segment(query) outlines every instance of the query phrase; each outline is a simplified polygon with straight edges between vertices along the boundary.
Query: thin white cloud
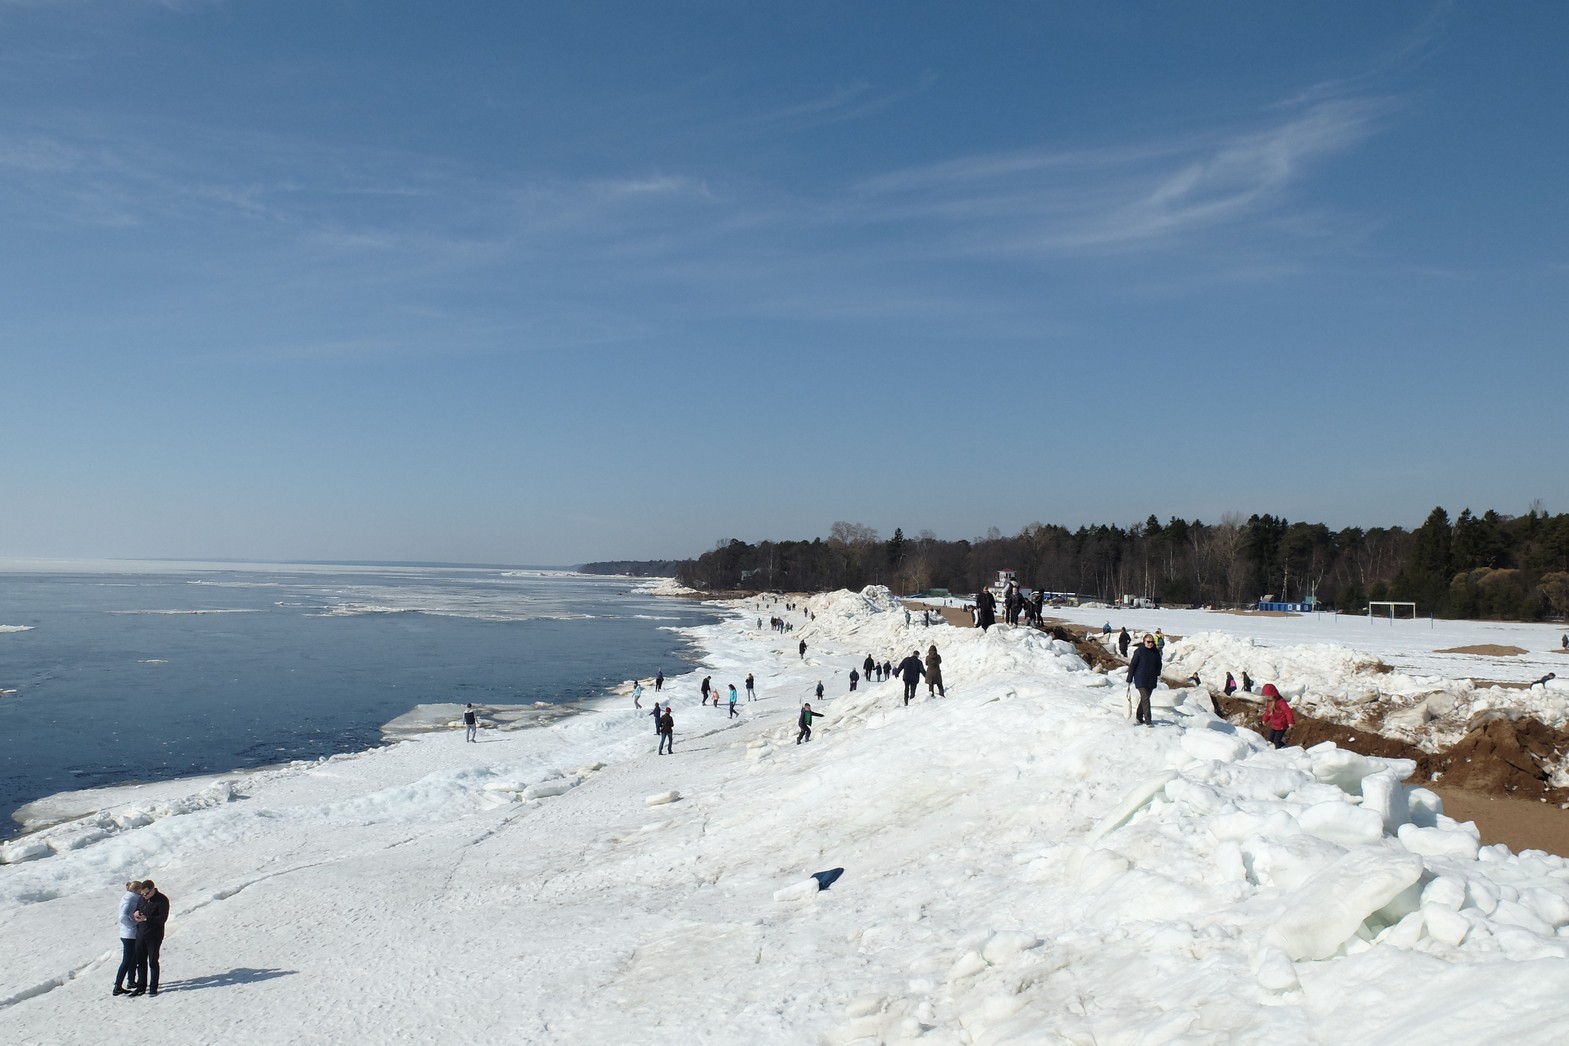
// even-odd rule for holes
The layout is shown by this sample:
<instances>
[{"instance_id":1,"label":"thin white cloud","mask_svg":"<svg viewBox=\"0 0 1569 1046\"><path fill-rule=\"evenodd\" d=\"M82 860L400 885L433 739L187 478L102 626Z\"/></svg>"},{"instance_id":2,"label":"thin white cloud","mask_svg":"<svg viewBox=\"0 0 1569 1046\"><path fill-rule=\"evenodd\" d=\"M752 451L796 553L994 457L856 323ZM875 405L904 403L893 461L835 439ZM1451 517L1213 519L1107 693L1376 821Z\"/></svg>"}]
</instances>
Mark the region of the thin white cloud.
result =
<instances>
[{"instance_id":1,"label":"thin white cloud","mask_svg":"<svg viewBox=\"0 0 1569 1046\"><path fill-rule=\"evenodd\" d=\"M1264 217L1285 205L1321 159L1346 151L1372 133L1389 104L1383 99L1341 99L1319 102L1290 115L1277 114L1264 126L1093 150L1028 151L966 157L926 167L889 173L859 184L852 195L862 221L928 223L934 238L954 249L1058 252L1096 248L1124 250L1142 245L1165 245L1175 237L1196 235Z\"/></svg>"}]
</instances>

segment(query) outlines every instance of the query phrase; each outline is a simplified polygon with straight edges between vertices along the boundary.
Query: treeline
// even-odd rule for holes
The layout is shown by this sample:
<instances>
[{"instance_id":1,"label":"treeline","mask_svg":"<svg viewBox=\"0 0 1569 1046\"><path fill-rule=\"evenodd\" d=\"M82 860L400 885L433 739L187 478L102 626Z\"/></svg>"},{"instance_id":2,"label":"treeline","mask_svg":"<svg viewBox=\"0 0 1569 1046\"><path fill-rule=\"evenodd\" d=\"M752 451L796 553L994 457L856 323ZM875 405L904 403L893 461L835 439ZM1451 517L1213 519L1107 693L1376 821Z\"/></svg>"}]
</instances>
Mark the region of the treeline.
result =
<instances>
[{"instance_id":1,"label":"treeline","mask_svg":"<svg viewBox=\"0 0 1569 1046\"><path fill-rule=\"evenodd\" d=\"M605 575L623 575L639 577L673 577L684 561L674 560L653 560L651 561L608 561L583 564L576 569L582 573Z\"/></svg>"},{"instance_id":2,"label":"treeline","mask_svg":"<svg viewBox=\"0 0 1569 1046\"><path fill-rule=\"evenodd\" d=\"M969 595L995 579L1000 569L1013 569L1024 586L1111 600L1127 595L1161 600L1164 605L1248 606L1268 596L1281 601L1317 603L1351 613L1365 612L1369 601L1413 601L1422 616L1532 620L1569 617L1569 513L1552 516L1536 508L1519 517L1465 510L1452 521L1444 508L1435 508L1420 528L1331 529L1320 523L1291 522L1271 515L1226 515L1217 525L1174 518L1163 524L1153 514L1142 524L1065 527L1034 522L1010 538L995 530L975 540L942 540L926 529L908 538L900 528L886 541L865 525L836 521L827 539L749 543L730 538L697 558L676 565L674 576L694 589L820 591L882 583L904 595L938 589Z\"/></svg>"}]
</instances>

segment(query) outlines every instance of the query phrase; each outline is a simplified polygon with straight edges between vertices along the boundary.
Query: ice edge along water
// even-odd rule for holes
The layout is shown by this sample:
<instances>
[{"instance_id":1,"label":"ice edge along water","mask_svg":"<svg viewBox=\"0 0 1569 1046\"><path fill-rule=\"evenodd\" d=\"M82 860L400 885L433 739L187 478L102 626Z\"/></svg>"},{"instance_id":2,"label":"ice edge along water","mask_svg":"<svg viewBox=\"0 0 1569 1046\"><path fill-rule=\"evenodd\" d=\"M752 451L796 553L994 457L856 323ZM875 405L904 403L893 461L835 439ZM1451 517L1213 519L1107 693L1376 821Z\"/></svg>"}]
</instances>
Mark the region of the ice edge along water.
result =
<instances>
[{"instance_id":1,"label":"ice edge along water","mask_svg":"<svg viewBox=\"0 0 1569 1046\"><path fill-rule=\"evenodd\" d=\"M0 974L0 1031L8 1040L86 1042L131 1033L171 1042L284 1042L341 1036L361 1041L718 1042L1462 1042L1487 1034L1557 1042L1569 1009L1569 861L1480 844L1473 827L1449 820L1431 791L1401 785L1411 766L1326 747L1277 751L1212 716L1200 690L1159 690L1154 730L1128 724L1122 680L1091 672L1069 646L1023 629L912 628L884 589L813 596L788 636L755 627L778 607L742 601L722 624L688 630L709 654L703 668L666 684L676 702L677 754L654 756L650 686L639 711L624 697L534 731L486 732L477 746L443 730L370 752L210 781L127 790L114 807L17 842L48 851L0 869L0 920L17 954ZM163 994L152 1009L108 997L118 883L145 873L174 897ZM847 691L846 674L868 654L891 660L938 644L949 697L903 704L897 681ZM739 684L750 670L760 693L738 719L697 703L696 678ZM812 742L795 745L797 709L822 680L829 698ZM825 892L809 876L842 866L844 875ZM1326 676L1343 653L1325 648Z\"/></svg>"}]
</instances>

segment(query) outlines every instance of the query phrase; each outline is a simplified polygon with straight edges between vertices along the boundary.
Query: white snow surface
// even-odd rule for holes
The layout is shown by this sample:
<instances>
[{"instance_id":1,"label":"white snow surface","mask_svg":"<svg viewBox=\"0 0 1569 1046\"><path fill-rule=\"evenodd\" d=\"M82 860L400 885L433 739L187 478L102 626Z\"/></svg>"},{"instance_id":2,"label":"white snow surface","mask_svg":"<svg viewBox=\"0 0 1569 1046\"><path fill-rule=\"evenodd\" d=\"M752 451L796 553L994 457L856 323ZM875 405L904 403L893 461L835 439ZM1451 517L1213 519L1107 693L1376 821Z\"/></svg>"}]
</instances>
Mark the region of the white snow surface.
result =
<instances>
[{"instance_id":1,"label":"white snow surface","mask_svg":"<svg viewBox=\"0 0 1569 1046\"><path fill-rule=\"evenodd\" d=\"M574 716L517 714L468 745L460 729L432 729L375 751L249 773L61 796L38 806L59 822L6 845L0 870L0 929L11 948L0 973L0 1042L296 1043L1217 1043L1560 1042L1569 1013L1569 860L1479 844L1475 827L1448 819L1434 793L1402 785L1411 763L1363 758L1330 746L1277 751L1214 717L1199 689L1158 690L1153 730L1130 724L1123 680L1090 671L1070 647L1023 628L906 627L902 608L882 589L811 597L786 635L765 628L777 605L754 599L731 605L722 623L690 630L708 659L635 709L621 697ZM1315 697L1362 672L1362 653L1419 678L1443 681L1428 632L1389 626L1352 644L1337 632L1312 640L1216 614L1196 628L1166 611L1150 619L1176 635L1170 658L1181 675L1244 653L1256 682L1281 680ZM130 877L153 877L173 901L159 998L112 999L118 898ZM868 655L893 661L936 643L949 696L904 703L896 680L848 689L847 673ZM740 703L741 717L695 703L698 677L740 685L752 671L760 700ZM676 753L657 757L650 709L661 696L675 700ZM808 744L794 744L801 700L828 714ZM812 873L844 870L824 891Z\"/></svg>"}]
</instances>

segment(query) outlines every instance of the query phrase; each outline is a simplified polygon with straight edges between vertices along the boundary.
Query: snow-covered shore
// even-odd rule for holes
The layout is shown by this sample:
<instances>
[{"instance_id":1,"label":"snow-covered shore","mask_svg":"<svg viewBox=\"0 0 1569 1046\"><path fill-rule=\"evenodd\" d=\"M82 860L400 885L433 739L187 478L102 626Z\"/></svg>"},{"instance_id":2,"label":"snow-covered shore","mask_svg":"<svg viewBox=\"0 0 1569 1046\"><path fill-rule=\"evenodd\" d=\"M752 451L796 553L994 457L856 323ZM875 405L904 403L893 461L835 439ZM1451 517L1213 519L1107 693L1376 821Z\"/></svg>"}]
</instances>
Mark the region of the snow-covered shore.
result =
<instances>
[{"instance_id":1,"label":"snow-covered shore","mask_svg":"<svg viewBox=\"0 0 1569 1046\"><path fill-rule=\"evenodd\" d=\"M77 803L102 809L15 842L0 873L0 922L14 953L0 974L0 1036L7 1042L98 1042L127 1035L164 1043L407 1042L1221 1042L1558 1041L1569 1005L1569 860L1478 845L1475 831L1443 816L1432 793L1399 785L1409 768L1327 748L1276 752L1214 717L1198 690L1158 691L1154 730L1129 725L1122 682L1089 670L1070 647L1025 629L921 628L879 590L812 597L789 635L766 629L774 607L750 600L693 636L709 654L701 671L666 683L675 700L677 754L654 756L650 685L640 712L622 698L530 730L420 733L385 749L218 779L115 790ZM174 900L160 998L112 999L115 907L123 880L147 874ZM902 705L899 682L870 683L848 694L847 672L867 655L893 660L938 644L949 696ZM697 677L739 685L750 670L760 696L736 717L698 704ZM795 746L797 710L820 679L829 697L814 741ZM822 893L808 877L837 867L844 875Z\"/></svg>"}]
</instances>

